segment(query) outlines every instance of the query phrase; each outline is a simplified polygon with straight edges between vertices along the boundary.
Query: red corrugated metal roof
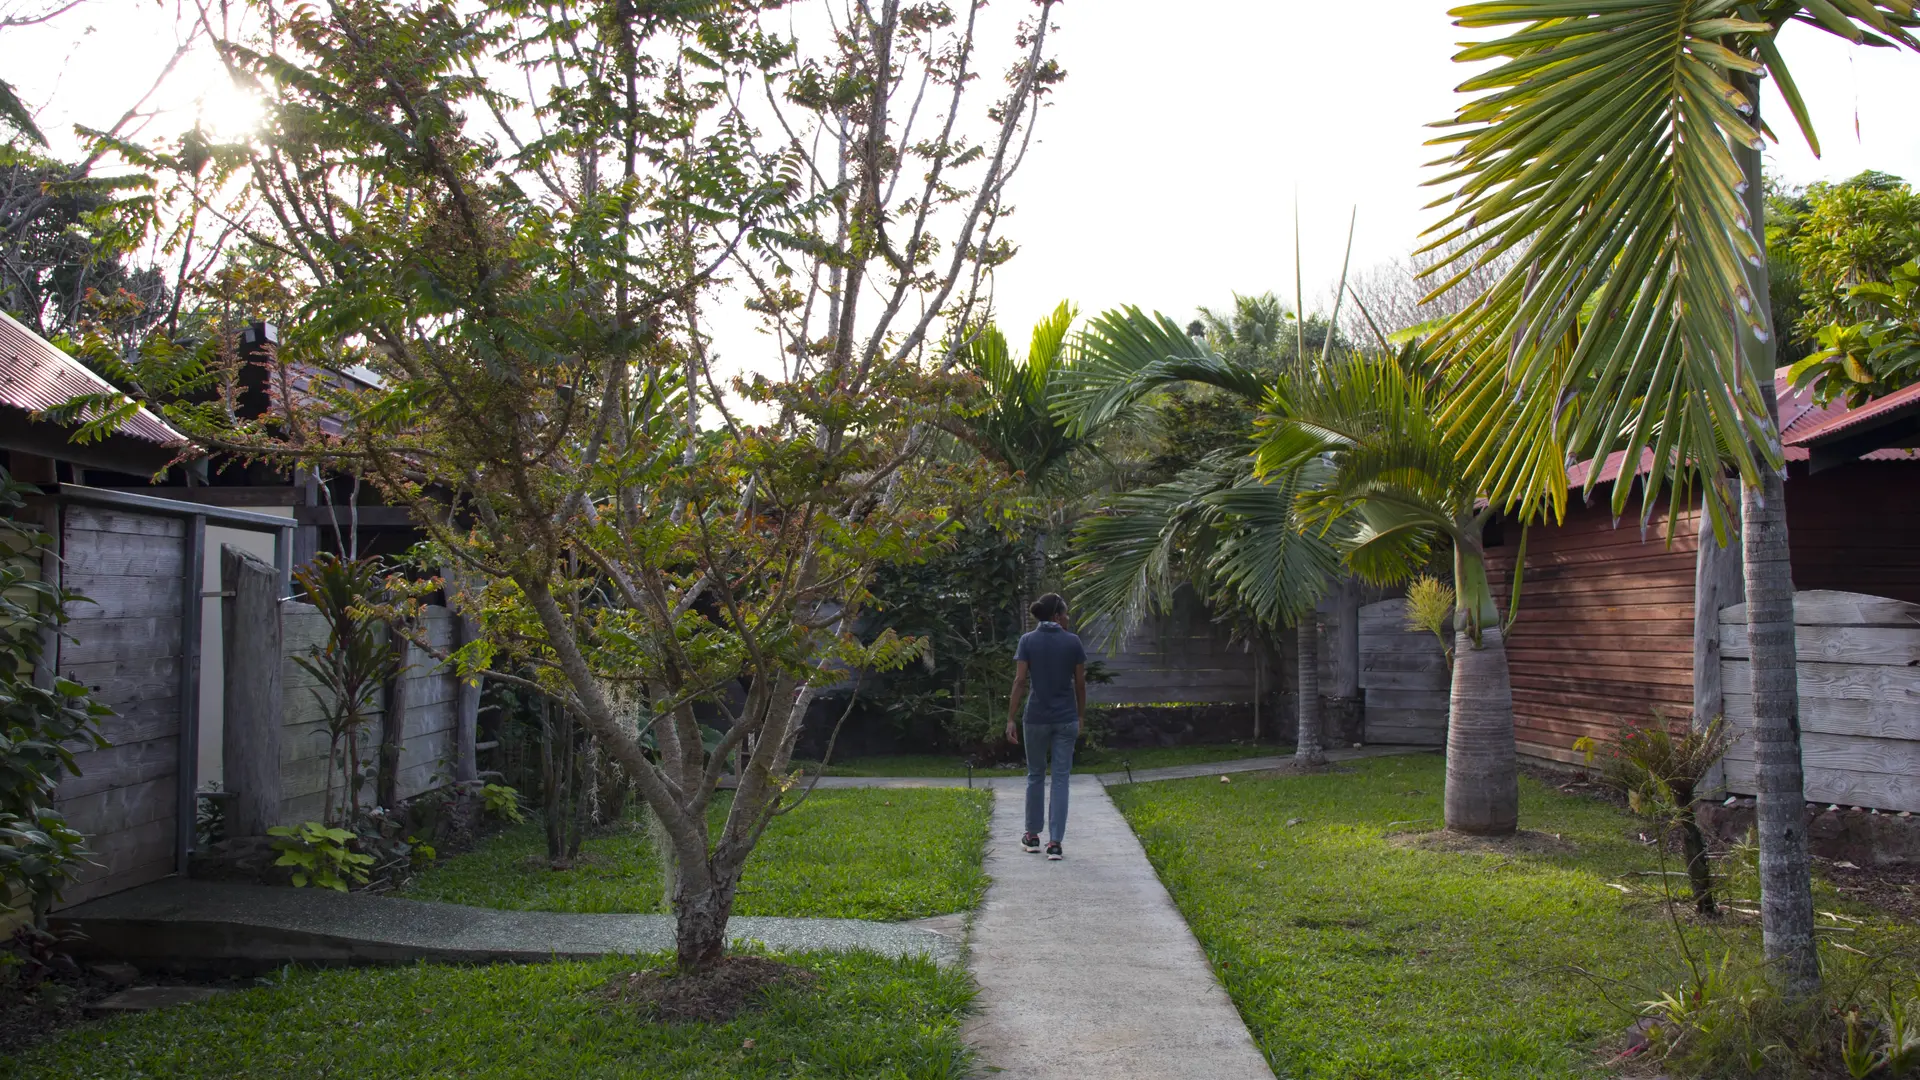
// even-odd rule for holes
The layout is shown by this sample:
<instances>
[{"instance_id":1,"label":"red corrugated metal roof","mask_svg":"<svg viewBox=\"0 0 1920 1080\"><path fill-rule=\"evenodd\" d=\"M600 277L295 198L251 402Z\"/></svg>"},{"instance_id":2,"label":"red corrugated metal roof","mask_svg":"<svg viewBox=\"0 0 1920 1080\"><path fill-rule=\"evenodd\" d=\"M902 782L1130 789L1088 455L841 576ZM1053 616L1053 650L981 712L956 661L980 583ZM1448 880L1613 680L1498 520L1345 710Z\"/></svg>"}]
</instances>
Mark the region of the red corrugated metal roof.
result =
<instances>
[{"instance_id":1,"label":"red corrugated metal roof","mask_svg":"<svg viewBox=\"0 0 1920 1080\"><path fill-rule=\"evenodd\" d=\"M109 382L8 315L0 311L0 403L35 412L60 406L77 397L117 391ZM186 443L185 436L144 407L120 425L116 433L163 446L176 446Z\"/></svg>"},{"instance_id":2,"label":"red corrugated metal roof","mask_svg":"<svg viewBox=\"0 0 1920 1080\"><path fill-rule=\"evenodd\" d=\"M1841 399L1822 406L1815 403L1810 389L1795 391L1782 368L1776 372L1775 391L1782 428L1784 458L1789 462L1810 460L1809 445L1874 416L1884 415L1903 406L1920 408L1920 386L1910 387L1851 411ZM1920 461L1920 452L1907 449L1882 449L1863 455L1861 461ZM1620 477L1625 458L1625 451L1616 451L1605 458L1597 483L1616 481ZM1592 460L1575 464L1567 473L1570 486L1579 487L1585 485ZM1652 465L1652 450L1642 450L1635 476L1647 473Z\"/></svg>"},{"instance_id":3,"label":"red corrugated metal roof","mask_svg":"<svg viewBox=\"0 0 1920 1080\"><path fill-rule=\"evenodd\" d=\"M1842 434L1871 420L1888 419L1903 413L1920 411L1920 383L1849 409L1841 409L1837 413L1829 412L1810 422L1803 422L1786 434L1787 442L1801 446L1808 446Z\"/></svg>"}]
</instances>

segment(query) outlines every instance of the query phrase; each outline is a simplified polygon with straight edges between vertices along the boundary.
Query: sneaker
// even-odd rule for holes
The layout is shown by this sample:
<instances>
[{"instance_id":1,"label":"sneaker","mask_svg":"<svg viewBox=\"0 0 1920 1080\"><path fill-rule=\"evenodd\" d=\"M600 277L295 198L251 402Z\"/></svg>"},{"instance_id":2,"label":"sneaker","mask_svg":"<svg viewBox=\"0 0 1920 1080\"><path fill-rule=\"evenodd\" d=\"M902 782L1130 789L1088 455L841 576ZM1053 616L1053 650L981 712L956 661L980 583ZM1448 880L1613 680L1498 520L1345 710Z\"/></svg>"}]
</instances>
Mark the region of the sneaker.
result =
<instances>
[{"instance_id":1,"label":"sneaker","mask_svg":"<svg viewBox=\"0 0 1920 1080\"><path fill-rule=\"evenodd\" d=\"M1046 850L1046 856L1049 861L1058 861L1063 858L1062 845L1058 842L1052 842L1047 845Z\"/></svg>"},{"instance_id":2,"label":"sneaker","mask_svg":"<svg viewBox=\"0 0 1920 1080\"><path fill-rule=\"evenodd\" d=\"M1038 835L1030 832L1023 835L1021 842L1021 847L1024 852L1029 853L1037 853L1042 849Z\"/></svg>"}]
</instances>

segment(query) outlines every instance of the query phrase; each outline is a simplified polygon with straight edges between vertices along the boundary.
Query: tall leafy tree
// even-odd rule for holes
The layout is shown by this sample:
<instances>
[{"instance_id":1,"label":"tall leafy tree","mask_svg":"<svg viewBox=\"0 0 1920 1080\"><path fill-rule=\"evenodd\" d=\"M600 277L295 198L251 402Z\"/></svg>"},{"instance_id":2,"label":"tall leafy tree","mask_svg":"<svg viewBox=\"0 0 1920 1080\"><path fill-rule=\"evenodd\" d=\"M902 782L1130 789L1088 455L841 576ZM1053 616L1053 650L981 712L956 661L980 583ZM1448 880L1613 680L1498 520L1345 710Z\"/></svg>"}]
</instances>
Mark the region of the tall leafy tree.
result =
<instances>
[{"instance_id":1,"label":"tall leafy tree","mask_svg":"<svg viewBox=\"0 0 1920 1080\"><path fill-rule=\"evenodd\" d=\"M1644 513L1667 488L1699 482L1718 537L1726 537L1736 495L1723 476L1723 462L1736 471L1753 662L1765 951L1795 996L1819 986L1804 826L1795 680L1796 661L1779 424L1774 397L1775 342L1765 251L1758 80L1771 77L1808 140L1814 138L1801 97L1776 40L1789 23L1813 27L1857 43L1916 48L1914 7L1904 0L1739 3L1735 0L1624 0L1607 3L1526 0L1461 6L1451 12L1463 28L1513 27L1506 36L1464 48L1457 60L1492 64L1460 87L1472 95L1437 141L1452 148L1440 179L1455 188L1433 246L1472 234L1478 241L1454 254L1440 274L1461 274L1515 251L1516 267L1439 333L1437 345L1458 364L1460 391L1446 413L1471 468L1485 477L1498 504L1564 503L1566 452L1599 460L1616 451L1645 469ZM1616 483L1613 506L1623 512L1634 484Z\"/></svg>"},{"instance_id":2,"label":"tall leafy tree","mask_svg":"<svg viewBox=\"0 0 1920 1080\"><path fill-rule=\"evenodd\" d=\"M566 707L625 771L667 835L680 967L700 971L721 961L739 876L768 823L802 799L789 756L815 693L849 667L886 669L914 657L920 645L889 634L864 644L851 633L876 568L932 551L972 499L974 476L926 455L926 440L962 403L951 369L983 310L992 267L1012 253L994 231L1042 94L1061 74L1046 52L1054 0L1023 10L1016 57L995 101L978 100L981 1L835 3L832 36L791 38L787 18L758 3L296 2L253 0L249 19L216 30L231 70L270 98L260 138L216 155L262 209L239 224L249 245L282 253L302 287L268 374L283 391L265 421L232 421L227 401L168 410L200 437L239 452L364 475L432 533L457 607L479 618L486 634L452 660L536 690ZM728 392L712 371L709 327L722 276L745 287L774 347ZM380 377L374 389L295 380L358 360ZM737 750L739 779L723 812L714 793ZM718 738L701 724L700 707L719 715Z\"/></svg>"}]
</instances>

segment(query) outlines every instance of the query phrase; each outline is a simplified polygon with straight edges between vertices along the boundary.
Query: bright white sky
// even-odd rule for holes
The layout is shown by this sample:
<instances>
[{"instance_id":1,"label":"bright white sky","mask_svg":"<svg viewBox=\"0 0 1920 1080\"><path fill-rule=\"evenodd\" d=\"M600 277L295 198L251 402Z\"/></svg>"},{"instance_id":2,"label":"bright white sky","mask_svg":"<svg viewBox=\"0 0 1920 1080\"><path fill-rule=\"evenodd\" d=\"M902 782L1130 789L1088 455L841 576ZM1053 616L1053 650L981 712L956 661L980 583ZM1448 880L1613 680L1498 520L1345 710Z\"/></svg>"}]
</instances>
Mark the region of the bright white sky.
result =
<instances>
[{"instance_id":1,"label":"bright white sky","mask_svg":"<svg viewBox=\"0 0 1920 1080\"><path fill-rule=\"evenodd\" d=\"M1298 192L1308 308L1324 303L1337 280L1349 211L1360 209L1353 259L1356 270L1409 252L1426 220L1422 163L1435 156L1423 126L1450 114L1464 70L1450 61L1454 43L1470 36L1449 25L1442 2L1379 0L1365 6L1264 0L1073 0L1060 8L1056 55L1070 74L1043 117L1039 142L1014 187L1018 212L1007 228L1022 253L1000 273L997 294L1003 324L1015 337L1065 297L1087 314L1125 302L1162 310L1184 321L1198 305L1224 306L1232 291L1293 293L1293 205ZM1853 47L1805 28L1793 28L1782 40L1825 142L1825 159L1812 158L1776 96L1762 107L1783 138L1770 163L1790 182L1845 178L1867 167L1920 179L1920 124L1913 123L1913 87L1920 84L1920 56ZM95 0L52 26L10 32L8 73L57 143L70 144L70 124L108 125L144 90L174 49L176 0ZM241 122L217 65L203 54L189 59L163 89L151 131L180 130L204 107L214 128Z\"/></svg>"}]
</instances>

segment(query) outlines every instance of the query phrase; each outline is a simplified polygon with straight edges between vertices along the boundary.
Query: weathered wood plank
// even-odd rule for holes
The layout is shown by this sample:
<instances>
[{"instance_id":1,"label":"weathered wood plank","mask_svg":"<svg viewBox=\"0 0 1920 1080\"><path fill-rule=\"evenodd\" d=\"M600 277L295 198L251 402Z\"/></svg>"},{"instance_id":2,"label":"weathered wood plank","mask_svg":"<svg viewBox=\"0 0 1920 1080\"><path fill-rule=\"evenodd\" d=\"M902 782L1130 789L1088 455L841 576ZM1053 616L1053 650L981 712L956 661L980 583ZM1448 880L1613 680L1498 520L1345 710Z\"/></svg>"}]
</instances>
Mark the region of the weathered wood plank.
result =
<instances>
[{"instance_id":1,"label":"weathered wood plank","mask_svg":"<svg viewBox=\"0 0 1920 1080\"><path fill-rule=\"evenodd\" d=\"M178 737L168 737L115 746L74 755L82 774L64 778L56 792L56 804L116 787L131 786L178 773Z\"/></svg>"},{"instance_id":2,"label":"weathered wood plank","mask_svg":"<svg viewBox=\"0 0 1920 1080\"><path fill-rule=\"evenodd\" d=\"M87 663L63 665L62 672L65 676L88 687L94 699L119 711L137 703L151 701L162 696L173 697L179 690L179 658L176 654L158 657L134 658L115 658Z\"/></svg>"},{"instance_id":3,"label":"weathered wood plank","mask_svg":"<svg viewBox=\"0 0 1920 1080\"><path fill-rule=\"evenodd\" d=\"M179 655L182 620L177 614L171 617L119 618L75 618L66 628L73 640L63 641L60 652L60 664L63 672L68 664L78 665L114 659L132 659Z\"/></svg>"},{"instance_id":4,"label":"weathered wood plank","mask_svg":"<svg viewBox=\"0 0 1920 1080\"><path fill-rule=\"evenodd\" d=\"M1911 627L1804 625L1796 624L1797 657L1800 661L1907 666L1920 664L1920 623ZM1738 623L1719 625L1720 655L1725 659L1751 657L1746 624Z\"/></svg>"},{"instance_id":5,"label":"weathered wood plank","mask_svg":"<svg viewBox=\"0 0 1920 1080\"><path fill-rule=\"evenodd\" d=\"M1903 740L1803 731L1801 741L1803 766L1867 774L1920 775L1920 743ZM1754 756L1749 727L1728 751L1728 757L1749 760Z\"/></svg>"},{"instance_id":6,"label":"weathered wood plank","mask_svg":"<svg viewBox=\"0 0 1920 1080\"><path fill-rule=\"evenodd\" d=\"M1859 626L1870 625L1909 627L1920 624L1920 605L1873 595L1823 590L1802 590L1795 594L1795 625ZM1722 625L1747 623L1746 606L1740 603L1722 610L1720 620Z\"/></svg>"},{"instance_id":7,"label":"weathered wood plank","mask_svg":"<svg viewBox=\"0 0 1920 1080\"><path fill-rule=\"evenodd\" d=\"M180 614L182 585L179 571L177 567L171 575L162 577L140 577L94 574L68 574L66 586L86 595L92 604L79 604L70 609L77 619L136 618L174 616Z\"/></svg>"},{"instance_id":8,"label":"weathered wood plank","mask_svg":"<svg viewBox=\"0 0 1920 1080\"><path fill-rule=\"evenodd\" d=\"M1846 806L1860 806L1895 812L1920 812L1920 778L1909 775L1870 774L1833 770L1809 766L1804 769L1804 790L1808 801ZM1730 758L1726 764L1726 785L1730 793L1748 795L1755 794L1755 771L1750 759L1738 760Z\"/></svg>"},{"instance_id":9,"label":"weathered wood plank","mask_svg":"<svg viewBox=\"0 0 1920 1080\"><path fill-rule=\"evenodd\" d=\"M92 837L172 817L177 813L177 775L167 775L144 783L110 788L87 795L62 800L58 806L72 827Z\"/></svg>"},{"instance_id":10,"label":"weathered wood plank","mask_svg":"<svg viewBox=\"0 0 1920 1080\"><path fill-rule=\"evenodd\" d=\"M67 505L65 528L69 535L78 532L117 533L134 535L184 537L185 525L182 519L76 504Z\"/></svg>"},{"instance_id":11,"label":"weathered wood plank","mask_svg":"<svg viewBox=\"0 0 1920 1080\"><path fill-rule=\"evenodd\" d=\"M261 836L279 823L281 742L283 725L283 644L277 571L271 564L234 545L223 545L221 555L222 608L224 659L223 763L226 789L234 794L228 809L228 826L232 836Z\"/></svg>"},{"instance_id":12,"label":"weathered wood plank","mask_svg":"<svg viewBox=\"0 0 1920 1080\"><path fill-rule=\"evenodd\" d=\"M1799 698L1799 719L1803 731L1920 741L1920 711L1893 701L1869 699L1838 699L1804 695ZM1750 694L1727 694L1725 698L1725 714L1731 723L1750 724L1753 717L1753 702Z\"/></svg>"},{"instance_id":13,"label":"weathered wood plank","mask_svg":"<svg viewBox=\"0 0 1920 1080\"><path fill-rule=\"evenodd\" d=\"M1368 709L1381 708L1398 708L1436 710L1444 714L1450 705L1448 688L1441 687L1436 689L1418 690L1375 688L1367 691L1365 697Z\"/></svg>"},{"instance_id":14,"label":"weathered wood plank","mask_svg":"<svg viewBox=\"0 0 1920 1080\"><path fill-rule=\"evenodd\" d=\"M1803 696L1837 699L1885 700L1908 708L1920 708L1920 668L1915 668L1802 661L1798 666L1798 683ZM1752 693L1751 671L1749 662L1728 660L1724 662L1722 672L1725 693L1747 695Z\"/></svg>"},{"instance_id":15,"label":"weathered wood plank","mask_svg":"<svg viewBox=\"0 0 1920 1080\"><path fill-rule=\"evenodd\" d=\"M179 579L184 562L184 545L181 537L147 536L110 533L87 532L76 535L70 534L62 557L66 572L73 575Z\"/></svg>"}]
</instances>

